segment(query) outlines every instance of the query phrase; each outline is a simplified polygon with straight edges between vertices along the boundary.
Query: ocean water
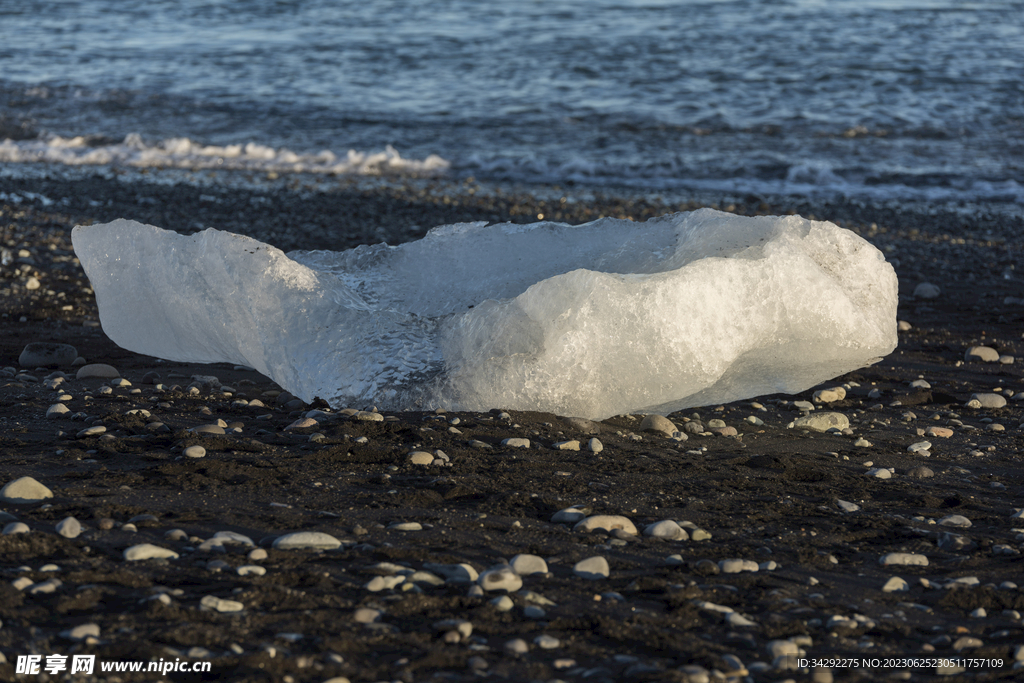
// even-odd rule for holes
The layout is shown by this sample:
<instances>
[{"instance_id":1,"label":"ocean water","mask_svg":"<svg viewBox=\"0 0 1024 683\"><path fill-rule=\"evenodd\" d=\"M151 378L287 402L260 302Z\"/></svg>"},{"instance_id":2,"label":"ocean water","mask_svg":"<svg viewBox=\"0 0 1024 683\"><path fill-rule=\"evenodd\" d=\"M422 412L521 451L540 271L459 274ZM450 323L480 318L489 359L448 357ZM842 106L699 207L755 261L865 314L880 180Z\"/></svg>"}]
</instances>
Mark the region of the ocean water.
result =
<instances>
[{"instance_id":1,"label":"ocean water","mask_svg":"<svg viewBox=\"0 0 1024 683\"><path fill-rule=\"evenodd\" d=\"M117 0L0 2L0 163L8 173L23 168L102 165L219 168L328 174L435 175L483 180L626 187L642 191L679 190L987 203L1024 207L1024 1L1018 0L501 0L373 1L152 0L129 4Z\"/></svg>"}]
</instances>

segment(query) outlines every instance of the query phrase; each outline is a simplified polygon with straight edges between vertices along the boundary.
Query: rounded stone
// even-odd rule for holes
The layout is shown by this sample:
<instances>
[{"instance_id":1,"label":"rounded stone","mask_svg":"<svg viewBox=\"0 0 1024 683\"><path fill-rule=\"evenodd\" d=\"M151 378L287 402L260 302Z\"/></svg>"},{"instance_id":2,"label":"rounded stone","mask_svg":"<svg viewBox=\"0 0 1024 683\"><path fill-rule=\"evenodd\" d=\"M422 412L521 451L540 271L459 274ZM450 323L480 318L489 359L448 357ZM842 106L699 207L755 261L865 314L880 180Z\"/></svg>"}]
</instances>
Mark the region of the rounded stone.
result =
<instances>
[{"instance_id":1,"label":"rounded stone","mask_svg":"<svg viewBox=\"0 0 1024 683\"><path fill-rule=\"evenodd\" d=\"M573 568L574 574L579 577L590 580L596 580L608 578L610 574L610 567L606 559L601 556L593 556L580 561L575 564Z\"/></svg>"},{"instance_id":2,"label":"rounded stone","mask_svg":"<svg viewBox=\"0 0 1024 683\"><path fill-rule=\"evenodd\" d=\"M406 456L406 461L411 464L424 466L432 464L435 458L433 454L423 451L412 451Z\"/></svg>"},{"instance_id":3,"label":"rounded stone","mask_svg":"<svg viewBox=\"0 0 1024 683\"><path fill-rule=\"evenodd\" d=\"M504 590L510 593L517 591L522 587L522 579L511 566L500 566L485 571L478 576L477 584L486 591Z\"/></svg>"},{"instance_id":4,"label":"rounded stone","mask_svg":"<svg viewBox=\"0 0 1024 683\"><path fill-rule=\"evenodd\" d=\"M95 425L79 431L76 435L77 438L85 438L102 435L106 432L106 427L102 425Z\"/></svg>"},{"instance_id":5,"label":"rounded stone","mask_svg":"<svg viewBox=\"0 0 1024 683\"><path fill-rule=\"evenodd\" d=\"M502 440L501 445L513 448L530 448L531 443L529 439L523 438L513 437Z\"/></svg>"},{"instance_id":6,"label":"rounded stone","mask_svg":"<svg viewBox=\"0 0 1024 683\"><path fill-rule=\"evenodd\" d=\"M67 344L48 342L32 342L25 346L19 357L19 366L28 368L43 367L55 367L70 366L79 355L75 347Z\"/></svg>"},{"instance_id":7,"label":"rounded stone","mask_svg":"<svg viewBox=\"0 0 1024 683\"><path fill-rule=\"evenodd\" d=\"M180 557L177 552L151 544L146 543L132 546L123 551L123 556L126 561L138 561L156 558L165 558L172 559Z\"/></svg>"},{"instance_id":8,"label":"rounded stone","mask_svg":"<svg viewBox=\"0 0 1024 683\"><path fill-rule=\"evenodd\" d=\"M303 531L286 534L277 538L273 543L274 549L321 549L330 550L335 549L341 546L341 542L333 536L322 532L310 531Z\"/></svg>"},{"instance_id":9,"label":"rounded stone","mask_svg":"<svg viewBox=\"0 0 1024 683\"><path fill-rule=\"evenodd\" d=\"M819 412L797 418L793 423L794 428L800 428L820 432L825 432L831 430L842 430L850 427L850 423L848 417L840 413L834 412Z\"/></svg>"},{"instance_id":10,"label":"rounded stone","mask_svg":"<svg viewBox=\"0 0 1024 683\"><path fill-rule=\"evenodd\" d=\"M638 532L634 524L627 517L616 515L595 515L584 519L578 522L574 527L574 531L581 532L591 532L597 530L602 530L610 533L616 529L620 529L631 535L637 535Z\"/></svg>"},{"instance_id":11,"label":"rounded stone","mask_svg":"<svg viewBox=\"0 0 1024 683\"><path fill-rule=\"evenodd\" d=\"M60 417L70 412L70 409L62 403L58 403L50 406L47 410L45 417L51 419Z\"/></svg>"},{"instance_id":12,"label":"rounded stone","mask_svg":"<svg viewBox=\"0 0 1024 683\"><path fill-rule=\"evenodd\" d=\"M940 288L935 284L924 282L926 283L921 283L916 286L913 294L915 298L928 299L934 299L939 297L941 293Z\"/></svg>"},{"instance_id":13,"label":"rounded stone","mask_svg":"<svg viewBox=\"0 0 1024 683\"><path fill-rule=\"evenodd\" d=\"M649 537L660 538L673 541L683 540L687 540L689 537L686 531L673 520L664 520L648 525L644 530L644 535Z\"/></svg>"},{"instance_id":14,"label":"rounded stone","mask_svg":"<svg viewBox=\"0 0 1024 683\"><path fill-rule=\"evenodd\" d=\"M883 555L880 559L880 564L884 565L922 566L928 566L929 562L927 557L923 555L912 553L898 552L894 552Z\"/></svg>"},{"instance_id":15,"label":"rounded stone","mask_svg":"<svg viewBox=\"0 0 1024 683\"><path fill-rule=\"evenodd\" d=\"M592 452L596 454L602 452L604 448L602 442L598 438L594 437L588 441L588 449Z\"/></svg>"},{"instance_id":16,"label":"rounded stone","mask_svg":"<svg viewBox=\"0 0 1024 683\"><path fill-rule=\"evenodd\" d=\"M893 592L900 592L909 590L909 585L905 580L897 576L893 576L884 584L881 590L886 593Z\"/></svg>"},{"instance_id":17,"label":"rounded stone","mask_svg":"<svg viewBox=\"0 0 1024 683\"><path fill-rule=\"evenodd\" d=\"M972 346L967 349L964 357L966 361L985 362L999 362L1000 353L991 347L983 346Z\"/></svg>"},{"instance_id":18,"label":"rounded stone","mask_svg":"<svg viewBox=\"0 0 1024 683\"><path fill-rule=\"evenodd\" d=\"M120 377L119 371L111 365L99 363L81 365L76 374L76 379L98 378L103 379L114 379Z\"/></svg>"},{"instance_id":19,"label":"rounded stone","mask_svg":"<svg viewBox=\"0 0 1024 683\"><path fill-rule=\"evenodd\" d=\"M534 574L543 574L548 571L548 567L544 559L536 555L530 554L517 554L510 560L510 565L515 572L521 576L526 576Z\"/></svg>"},{"instance_id":20,"label":"rounded stone","mask_svg":"<svg viewBox=\"0 0 1024 683\"><path fill-rule=\"evenodd\" d=\"M53 493L45 486L30 476L25 476L10 482L0 489L0 502L15 504L32 504L53 497Z\"/></svg>"},{"instance_id":21,"label":"rounded stone","mask_svg":"<svg viewBox=\"0 0 1024 683\"><path fill-rule=\"evenodd\" d=\"M1000 394L996 393L975 393L971 395L971 401L979 401L981 408L994 409L1005 407L1007 403L1006 398Z\"/></svg>"},{"instance_id":22,"label":"rounded stone","mask_svg":"<svg viewBox=\"0 0 1024 683\"><path fill-rule=\"evenodd\" d=\"M666 436L671 437L679 429L672 421L665 417L657 414L648 414L643 420L640 425L640 430L646 432L655 432L664 434Z\"/></svg>"},{"instance_id":23,"label":"rounded stone","mask_svg":"<svg viewBox=\"0 0 1024 683\"><path fill-rule=\"evenodd\" d=\"M78 537L82 531L81 523L73 516L69 516L59 522L55 527L57 533L61 536L71 539Z\"/></svg>"}]
</instances>

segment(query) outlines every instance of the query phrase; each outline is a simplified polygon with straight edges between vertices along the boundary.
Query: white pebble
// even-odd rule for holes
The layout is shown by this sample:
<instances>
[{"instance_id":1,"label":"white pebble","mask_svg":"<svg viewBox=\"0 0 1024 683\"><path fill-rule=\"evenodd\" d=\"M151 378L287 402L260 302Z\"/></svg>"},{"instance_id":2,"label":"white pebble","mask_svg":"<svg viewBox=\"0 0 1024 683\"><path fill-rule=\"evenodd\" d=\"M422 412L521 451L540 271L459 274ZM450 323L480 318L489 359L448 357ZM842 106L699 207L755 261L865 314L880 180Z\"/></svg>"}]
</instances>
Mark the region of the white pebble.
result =
<instances>
[{"instance_id":1,"label":"white pebble","mask_svg":"<svg viewBox=\"0 0 1024 683\"><path fill-rule=\"evenodd\" d=\"M610 574L610 568L606 559L601 556L594 556L577 562L573 567L573 571L576 576L586 579L595 580L607 578Z\"/></svg>"}]
</instances>

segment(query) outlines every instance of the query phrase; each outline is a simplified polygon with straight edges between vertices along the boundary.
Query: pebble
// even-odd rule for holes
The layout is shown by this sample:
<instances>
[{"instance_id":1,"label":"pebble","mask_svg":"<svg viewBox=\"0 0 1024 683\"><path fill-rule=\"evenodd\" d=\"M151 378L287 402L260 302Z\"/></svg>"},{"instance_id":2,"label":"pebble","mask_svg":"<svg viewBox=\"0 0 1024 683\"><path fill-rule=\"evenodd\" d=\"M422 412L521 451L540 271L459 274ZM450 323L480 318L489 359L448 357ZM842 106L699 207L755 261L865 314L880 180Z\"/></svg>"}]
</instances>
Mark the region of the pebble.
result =
<instances>
[{"instance_id":1,"label":"pebble","mask_svg":"<svg viewBox=\"0 0 1024 683\"><path fill-rule=\"evenodd\" d=\"M19 357L19 365L26 368L70 366L78 356L76 348L68 344L48 342L32 342L25 346Z\"/></svg>"},{"instance_id":2,"label":"pebble","mask_svg":"<svg viewBox=\"0 0 1024 683\"><path fill-rule=\"evenodd\" d=\"M929 566L928 557L920 554L901 552L894 552L883 555L880 559L880 564L887 565Z\"/></svg>"},{"instance_id":3,"label":"pebble","mask_svg":"<svg viewBox=\"0 0 1024 683\"><path fill-rule=\"evenodd\" d=\"M850 513L858 511L861 509L860 506L854 503L839 499L841 500L837 500L837 506L845 512Z\"/></svg>"},{"instance_id":4,"label":"pebble","mask_svg":"<svg viewBox=\"0 0 1024 683\"><path fill-rule=\"evenodd\" d=\"M216 424L207 424L205 425L201 425L194 427L188 431L195 433L222 435L226 433L224 427Z\"/></svg>"},{"instance_id":5,"label":"pebble","mask_svg":"<svg viewBox=\"0 0 1024 683\"><path fill-rule=\"evenodd\" d=\"M353 416L355 419L363 421L384 421L384 416L379 413L371 411L358 411Z\"/></svg>"},{"instance_id":6,"label":"pebble","mask_svg":"<svg viewBox=\"0 0 1024 683\"><path fill-rule=\"evenodd\" d=\"M165 558L174 559L179 557L177 552L151 544L146 543L132 546L124 550L123 555L124 559L128 561L137 561L155 558Z\"/></svg>"},{"instance_id":7,"label":"pebble","mask_svg":"<svg viewBox=\"0 0 1024 683\"><path fill-rule=\"evenodd\" d=\"M114 379L120 377L119 371L111 365L99 363L82 365L76 373L76 379L96 378L105 379Z\"/></svg>"},{"instance_id":8,"label":"pebble","mask_svg":"<svg viewBox=\"0 0 1024 683\"><path fill-rule=\"evenodd\" d=\"M968 528L972 526L972 523L969 519L962 515L955 514L942 517L937 523L943 526L951 526L961 528Z\"/></svg>"},{"instance_id":9,"label":"pebble","mask_svg":"<svg viewBox=\"0 0 1024 683\"><path fill-rule=\"evenodd\" d=\"M892 477L892 473L889 469L885 468L874 468L865 473L867 477L869 476L881 479L889 479Z\"/></svg>"},{"instance_id":10,"label":"pebble","mask_svg":"<svg viewBox=\"0 0 1024 683\"><path fill-rule=\"evenodd\" d=\"M267 570L263 567L258 565L242 565L237 567L236 571L239 576L246 576L250 575L259 576L265 575Z\"/></svg>"},{"instance_id":11,"label":"pebble","mask_svg":"<svg viewBox=\"0 0 1024 683\"><path fill-rule=\"evenodd\" d=\"M296 420L284 428L284 431L288 431L298 429L304 429L318 426L319 423L314 419L306 417L307 418L301 418Z\"/></svg>"},{"instance_id":12,"label":"pebble","mask_svg":"<svg viewBox=\"0 0 1024 683\"><path fill-rule=\"evenodd\" d=\"M925 436L941 438L950 438L954 434L953 430L948 428L935 426L930 426L925 432Z\"/></svg>"},{"instance_id":13,"label":"pebble","mask_svg":"<svg viewBox=\"0 0 1024 683\"><path fill-rule=\"evenodd\" d=\"M542 649L553 649L558 648L561 644L557 638L546 634L543 634L536 637L533 642L536 645Z\"/></svg>"},{"instance_id":14,"label":"pebble","mask_svg":"<svg viewBox=\"0 0 1024 683\"><path fill-rule=\"evenodd\" d=\"M11 522L4 526L2 533L2 535L10 535L30 532L28 525L22 522Z\"/></svg>"},{"instance_id":15,"label":"pebble","mask_svg":"<svg viewBox=\"0 0 1024 683\"><path fill-rule=\"evenodd\" d=\"M794 428L808 429L813 431L824 432L835 429L840 431L850 427L850 423L848 417L843 414L834 412L821 412L799 417L792 423Z\"/></svg>"},{"instance_id":16,"label":"pebble","mask_svg":"<svg viewBox=\"0 0 1024 683\"><path fill-rule=\"evenodd\" d=\"M423 466L430 465L434 462L435 456L429 452L421 451L412 451L407 455L406 460L410 464Z\"/></svg>"},{"instance_id":17,"label":"pebble","mask_svg":"<svg viewBox=\"0 0 1024 683\"><path fill-rule=\"evenodd\" d=\"M364 624L369 624L374 623L380 620L382 613L380 610L365 607L358 609L353 613L352 618L355 623Z\"/></svg>"},{"instance_id":18,"label":"pebble","mask_svg":"<svg viewBox=\"0 0 1024 683\"><path fill-rule=\"evenodd\" d=\"M912 388L917 388L928 389L932 388L930 383L922 379L911 381L908 385Z\"/></svg>"},{"instance_id":19,"label":"pebble","mask_svg":"<svg viewBox=\"0 0 1024 683\"><path fill-rule=\"evenodd\" d=\"M86 624L81 624L70 629L61 632L60 634L63 638L74 641L81 641L90 638L99 638L101 631L100 626L95 623L88 623Z\"/></svg>"},{"instance_id":20,"label":"pebble","mask_svg":"<svg viewBox=\"0 0 1024 683\"><path fill-rule=\"evenodd\" d=\"M514 592L522 588L522 579L511 566L502 565L487 570L480 574L477 580L477 584L485 591L503 590L509 593Z\"/></svg>"},{"instance_id":21,"label":"pebble","mask_svg":"<svg viewBox=\"0 0 1024 683\"><path fill-rule=\"evenodd\" d=\"M598 438L594 437L588 441L588 449L592 452L596 454L602 452L604 448L602 442Z\"/></svg>"},{"instance_id":22,"label":"pebble","mask_svg":"<svg viewBox=\"0 0 1024 683\"><path fill-rule=\"evenodd\" d=\"M631 535L637 535L638 532L634 524L627 517L616 515L595 515L584 519L576 523L574 527L574 531L581 532L591 532L597 530L602 530L609 532L620 529Z\"/></svg>"},{"instance_id":23,"label":"pebble","mask_svg":"<svg viewBox=\"0 0 1024 683\"><path fill-rule=\"evenodd\" d=\"M385 590L390 590L406 581L404 576L376 576L365 585L366 589L372 592L379 592Z\"/></svg>"},{"instance_id":24,"label":"pebble","mask_svg":"<svg viewBox=\"0 0 1024 683\"><path fill-rule=\"evenodd\" d=\"M642 421L639 427L640 431L649 432L658 432L670 438L679 429L672 421L665 417L657 414L648 414Z\"/></svg>"},{"instance_id":25,"label":"pebble","mask_svg":"<svg viewBox=\"0 0 1024 683\"><path fill-rule=\"evenodd\" d=\"M530 448L531 443L529 439L513 437L502 440L501 445L512 448Z\"/></svg>"},{"instance_id":26,"label":"pebble","mask_svg":"<svg viewBox=\"0 0 1024 683\"><path fill-rule=\"evenodd\" d=\"M201 607L211 610L223 613L239 612L244 610L244 605L239 602L220 598L210 595L206 595L200 601Z\"/></svg>"},{"instance_id":27,"label":"pebble","mask_svg":"<svg viewBox=\"0 0 1024 683\"><path fill-rule=\"evenodd\" d=\"M907 451L914 453L927 453L933 444L927 441L919 441L921 442L916 442L908 446Z\"/></svg>"},{"instance_id":28,"label":"pebble","mask_svg":"<svg viewBox=\"0 0 1024 683\"><path fill-rule=\"evenodd\" d=\"M489 602L497 611L504 612L510 611L514 607L514 603L508 595L503 595L493 599Z\"/></svg>"},{"instance_id":29,"label":"pebble","mask_svg":"<svg viewBox=\"0 0 1024 683\"><path fill-rule=\"evenodd\" d=\"M419 522L393 522L388 525L388 529L399 531L421 531L423 528Z\"/></svg>"},{"instance_id":30,"label":"pebble","mask_svg":"<svg viewBox=\"0 0 1024 683\"><path fill-rule=\"evenodd\" d=\"M277 538L273 543L273 548L278 549L302 549L307 548L332 550L341 546L341 542L333 536L322 532L310 531L303 531L286 534Z\"/></svg>"},{"instance_id":31,"label":"pebble","mask_svg":"<svg viewBox=\"0 0 1024 683\"><path fill-rule=\"evenodd\" d=\"M503 647L505 651L511 654L524 654L529 651L529 647L525 640L520 638L516 638L506 642Z\"/></svg>"},{"instance_id":32,"label":"pebble","mask_svg":"<svg viewBox=\"0 0 1024 683\"><path fill-rule=\"evenodd\" d=\"M649 537L660 538L673 541L688 540L689 536L686 531L673 520L662 520L647 526L644 530L644 535Z\"/></svg>"},{"instance_id":33,"label":"pebble","mask_svg":"<svg viewBox=\"0 0 1024 683\"><path fill-rule=\"evenodd\" d=\"M903 332L909 331L913 328L911 324L907 321L899 320L897 327L898 331Z\"/></svg>"},{"instance_id":34,"label":"pebble","mask_svg":"<svg viewBox=\"0 0 1024 683\"><path fill-rule=\"evenodd\" d=\"M844 387L840 386L815 391L813 395L813 401L816 403L830 403L840 401L846 399L846 391Z\"/></svg>"},{"instance_id":35,"label":"pebble","mask_svg":"<svg viewBox=\"0 0 1024 683\"><path fill-rule=\"evenodd\" d=\"M941 295L941 291L939 287L931 283L922 282L915 287L913 295L915 298L926 299L936 299Z\"/></svg>"},{"instance_id":36,"label":"pebble","mask_svg":"<svg viewBox=\"0 0 1024 683\"><path fill-rule=\"evenodd\" d=\"M872 447L873 444L869 441L862 437L860 437L852 444L857 447L865 448Z\"/></svg>"},{"instance_id":37,"label":"pebble","mask_svg":"<svg viewBox=\"0 0 1024 683\"><path fill-rule=\"evenodd\" d=\"M578 577L591 580L607 579L610 573L610 568L606 559L601 556L593 556L577 562L573 567L573 573Z\"/></svg>"},{"instance_id":38,"label":"pebble","mask_svg":"<svg viewBox=\"0 0 1024 683\"><path fill-rule=\"evenodd\" d=\"M923 466L918 466L907 470L906 475L913 478L929 478L934 476L934 472L930 468Z\"/></svg>"},{"instance_id":39,"label":"pebble","mask_svg":"<svg viewBox=\"0 0 1024 683\"><path fill-rule=\"evenodd\" d=\"M893 592L900 592L909 590L909 585L903 578L896 576L894 576L886 581L881 590L886 593Z\"/></svg>"},{"instance_id":40,"label":"pebble","mask_svg":"<svg viewBox=\"0 0 1024 683\"><path fill-rule=\"evenodd\" d=\"M106 427L102 425L95 425L79 431L76 435L76 438L85 438L102 435L106 432Z\"/></svg>"},{"instance_id":41,"label":"pebble","mask_svg":"<svg viewBox=\"0 0 1024 683\"><path fill-rule=\"evenodd\" d=\"M78 537L82 532L82 527L79 521L74 516L69 516L59 522L55 528L57 533L61 536L71 539Z\"/></svg>"},{"instance_id":42,"label":"pebble","mask_svg":"<svg viewBox=\"0 0 1024 683\"><path fill-rule=\"evenodd\" d=\"M479 576L476 569L470 565L465 563L457 564L449 564L431 563L424 563L424 569L435 573L445 578L446 582L454 584L476 582Z\"/></svg>"},{"instance_id":43,"label":"pebble","mask_svg":"<svg viewBox=\"0 0 1024 683\"><path fill-rule=\"evenodd\" d=\"M205 457L206 453L206 449L202 446L198 445L195 445L184 448L183 454L185 457L194 458L200 458Z\"/></svg>"},{"instance_id":44,"label":"pebble","mask_svg":"<svg viewBox=\"0 0 1024 683\"><path fill-rule=\"evenodd\" d=\"M553 448L557 450L570 451L580 451L580 444L578 440L569 440L553 444Z\"/></svg>"},{"instance_id":45,"label":"pebble","mask_svg":"<svg viewBox=\"0 0 1024 683\"><path fill-rule=\"evenodd\" d=\"M971 395L971 401L978 401L981 408L994 409L1005 407L1007 403L1006 398L1000 394L996 393L975 393Z\"/></svg>"},{"instance_id":46,"label":"pebble","mask_svg":"<svg viewBox=\"0 0 1024 683\"><path fill-rule=\"evenodd\" d=\"M985 346L972 346L967 349L964 357L965 361L998 362L1000 355L995 349Z\"/></svg>"},{"instance_id":47,"label":"pebble","mask_svg":"<svg viewBox=\"0 0 1024 683\"><path fill-rule=\"evenodd\" d=\"M45 486L33 478L26 476L9 482L0 491L0 502L15 504L32 504L53 497L53 493Z\"/></svg>"},{"instance_id":48,"label":"pebble","mask_svg":"<svg viewBox=\"0 0 1024 683\"><path fill-rule=\"evenodd\" d=\"M736 559L725 559L718 562L718 566L721 573L732 574L744 572L757 572L759 568L758 564L752 560Z\"/></svg>"},{"instance_id":49,"label":"pebble","mask_svg":"<svg viewBox=\"0 0 1024 683\"><path fill-rule=\"evenodd\" d=\"M527 576L535 574L545 574L548 570L547 564L543 558L533 554L517 554L511 559L509 564L516 573L521 576Z\"/></svg>"},{"instance_id":50,"label":"pebble","mask_svg":"<svg viewBox=\"0 0 1024 683\"><path fill-rule=\"evenodd\" d=\"M574 524L584 519L589 512L589 508L585 508L576 506L572 506L561 510L557 512L552 516L551 521L555 523L565 523Z\"/></svg>"}]
</instances>

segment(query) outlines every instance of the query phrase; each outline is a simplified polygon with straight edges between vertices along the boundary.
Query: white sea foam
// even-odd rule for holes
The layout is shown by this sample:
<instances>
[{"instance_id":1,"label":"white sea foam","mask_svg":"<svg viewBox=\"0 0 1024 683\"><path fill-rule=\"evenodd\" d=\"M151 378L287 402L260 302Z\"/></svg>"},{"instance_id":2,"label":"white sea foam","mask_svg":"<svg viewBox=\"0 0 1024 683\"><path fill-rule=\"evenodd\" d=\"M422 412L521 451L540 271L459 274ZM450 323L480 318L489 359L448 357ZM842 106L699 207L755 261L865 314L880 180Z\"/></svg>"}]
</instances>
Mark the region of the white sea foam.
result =
<instances>
[{"instance_id":1,"label":"white sea foam","mask_svg":"<svg viewBox=\"0 0 1024 683\"><path fill-rule=\"evenodd\" d=\"M436 155L430 155L424 160L405 159L390 145L381 152L370 153L350 150L342 158L330 151L311 153L297 153L285 148L277 149L255 143L221 146L197 144L188 138L167 139L153 145L146 143L138 134L130 134L120 143L94 145L86 138L81 136L69 138L54 136L44 139L24 141L7 140L0 142L0 162L41 162L76 166L89 165L114 165L143 168L217 169L335 174L427 176L443 175L449 170L449 162Z\"/></svg>"}]
</instances>

